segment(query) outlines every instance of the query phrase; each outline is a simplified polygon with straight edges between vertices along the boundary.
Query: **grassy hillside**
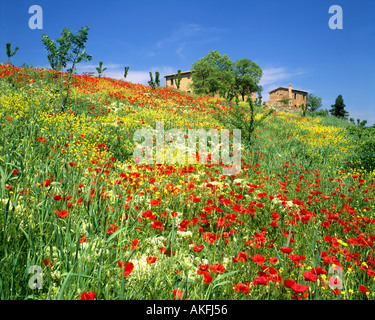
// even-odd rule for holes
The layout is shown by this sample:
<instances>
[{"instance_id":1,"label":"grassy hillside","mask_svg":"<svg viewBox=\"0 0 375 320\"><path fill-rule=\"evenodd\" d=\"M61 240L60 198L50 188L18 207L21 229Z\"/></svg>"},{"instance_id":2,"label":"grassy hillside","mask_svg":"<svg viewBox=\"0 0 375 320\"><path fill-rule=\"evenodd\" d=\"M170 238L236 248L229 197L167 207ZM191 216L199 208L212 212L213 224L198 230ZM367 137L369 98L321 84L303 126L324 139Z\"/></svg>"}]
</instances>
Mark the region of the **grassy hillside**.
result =
<instances>
[{"instance_id":1,"label":"grassy hillside","mask_svg":"<svg viewBox=\"0 0 375 320\"><path fill-rule=\"evenodd\" d=\"M374 228L374 172L361 163L360 138L347 130L348 122L331 117L302 116L283 113L273 113L256 128L251 144L242 143L241 171L235 176L223 175L224 164L135 164L132 153L137 145L133 138L137 129L148 129L155 134L156 121L163 121L165 129L181 129L187 137L189 129L234 129L227 122L229 104L222 100L159 87L154 91L149 87L119 80L83 75L74 75L69 104L64 114L59 112L58 98L51 71L4 65L0 66L0 230L0 299L73 299L94 297L99 300L132 299L307 299L373 299L375 291ZM31 277L30 266L41 266L44 288L31 290L29 283ZM249 120L248 104L240 103L245 112L241 117L246 124ZM258 106L256 119L260 119L267 111Z\"/></svg>"}]
</instances>

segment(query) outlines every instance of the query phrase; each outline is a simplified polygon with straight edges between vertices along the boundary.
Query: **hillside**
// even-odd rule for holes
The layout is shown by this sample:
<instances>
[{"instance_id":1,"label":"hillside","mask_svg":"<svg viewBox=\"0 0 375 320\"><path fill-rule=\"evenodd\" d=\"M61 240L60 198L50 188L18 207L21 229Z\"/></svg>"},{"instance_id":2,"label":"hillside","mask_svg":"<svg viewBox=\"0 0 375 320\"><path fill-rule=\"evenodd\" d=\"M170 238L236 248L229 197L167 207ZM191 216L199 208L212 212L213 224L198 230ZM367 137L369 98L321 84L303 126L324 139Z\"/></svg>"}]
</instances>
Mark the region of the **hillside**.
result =
<instances>
[{"instance_id":1,"label":"hillside","mask_svg":"<svg viewBox=\"0 0 375 320\"><path fill-rule=\"evenodd\" d=\"M241 169L237 175L223 175L224 163L188 163L142 164L134 163L133 153L137 146L134 136L139 129L148 129L157 140L156 121L162 122L165 130L180 129L187 139L190 129L236 129L228 126L229 104L222 100L160 87L154 91L150 87L109 78L84 75L73 75L70 98L66 111L61 113L52 71L0 64L0 171L1 175L0 212L0 299L84 299L86 292L100 300L133 299L239 299L368 299L374 297L375 262L374 257L374 187L375 173L361 165L358 155L359 138L348 133L348 122L337 118L274 112L255 129L250 145L246 144L246 132L242 132ZM32 290L29 286L29 266L42 267L44 289ZM249 120L249 106L241 101L244 113L240 116L246 124ZM269 111L258 106L256 119L260 120ZM165 148L175 142L165 138Z\"/></svg>"}]
</instances>

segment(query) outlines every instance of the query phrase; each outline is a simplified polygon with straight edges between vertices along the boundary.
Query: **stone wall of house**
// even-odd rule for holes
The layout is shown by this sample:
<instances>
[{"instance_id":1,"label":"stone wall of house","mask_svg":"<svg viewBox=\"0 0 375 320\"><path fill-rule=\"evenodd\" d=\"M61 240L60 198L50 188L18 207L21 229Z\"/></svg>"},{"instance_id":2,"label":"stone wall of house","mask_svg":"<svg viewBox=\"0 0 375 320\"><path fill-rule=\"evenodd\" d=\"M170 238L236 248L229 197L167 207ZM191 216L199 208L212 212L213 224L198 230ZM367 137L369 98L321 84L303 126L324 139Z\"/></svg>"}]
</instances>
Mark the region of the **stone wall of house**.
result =
<instances>
[{"instance_id":1,"label":"stone wall of house","mask_svg":"<svg viewBox=\"0 0 375 320\"><path fill-rule=\"evenodd\" d=\"M296 110L300 111L302 103L306 105L307 101L307 93L302 92L297 90L293 90L291 85L289 85L289 88L280 88L277 90L270 92L270 99L265 104L270 107L276 107L281 110L282 109L286 109L282 111L292 112ZM284 96L290 99L288 106L283 105L280 101Z\"/></svg>"},{"instance_id":2,"label":"stone wall of house","mask_svg":"<svg viewBox=\"0 0 375 320\"><path fill-rule=\"evenodd\" d=\"M192 82L191 75L190 73L188 74L181 74L180 86L179 90L180 90L188 92L193 92L193 91L191 87ZM166 87L171 87L175 89L177 89L177 86L175 82L174 76L171 76L166 78Z\"/></svg>"}]
</instances>

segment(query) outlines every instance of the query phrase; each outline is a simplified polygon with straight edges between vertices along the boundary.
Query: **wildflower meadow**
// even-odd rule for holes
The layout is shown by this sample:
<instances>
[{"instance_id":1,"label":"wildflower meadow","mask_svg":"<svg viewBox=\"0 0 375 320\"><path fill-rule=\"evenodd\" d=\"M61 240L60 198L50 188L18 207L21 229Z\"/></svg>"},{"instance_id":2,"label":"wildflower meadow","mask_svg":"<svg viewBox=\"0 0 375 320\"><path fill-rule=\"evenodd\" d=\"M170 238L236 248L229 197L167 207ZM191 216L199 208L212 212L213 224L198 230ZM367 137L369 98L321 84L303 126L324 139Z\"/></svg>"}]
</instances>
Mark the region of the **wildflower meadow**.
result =
<instances>
[{"instance_id":1,"label":"wildflower meadow","mask_svg":"<svg viewBox=\"0 0 375 320\"><path fill-rule=\"evenodd\" d=\"M232 103L206 95L198 95L160 86L153 87L100 76L74 74L2 63L0 70L0 300L263 300L372 300L375 295L375 242L374 189L375 171L364 166L358 156L359 137L347 131L348 122L334 117L273 112L261 105L250 106L247 102ZM241 130L240 167L236 174L224 174L230 162L213 161L209 137L207 150L200 150L197 140L196 161L203 152L208 161L172 162L167 155L161 164L156 161L157 150L175 147L176 139L156 131L156 122L162 122L165 130L181 130L185 139L181 146L187 146L189 130L228 130L230 151L233 157L233 130L237 129L230 120L233 108L242 108L241 119L247 124L252 114L257 122L250 140L247 131ZM149 163L134 161L134 152L143 141L134 139L135 132L145 129L152 135ZM66 82L71 75L70 93L64 110L60 110L55 88L57 74Z\"/></svg>"}]
</instances>

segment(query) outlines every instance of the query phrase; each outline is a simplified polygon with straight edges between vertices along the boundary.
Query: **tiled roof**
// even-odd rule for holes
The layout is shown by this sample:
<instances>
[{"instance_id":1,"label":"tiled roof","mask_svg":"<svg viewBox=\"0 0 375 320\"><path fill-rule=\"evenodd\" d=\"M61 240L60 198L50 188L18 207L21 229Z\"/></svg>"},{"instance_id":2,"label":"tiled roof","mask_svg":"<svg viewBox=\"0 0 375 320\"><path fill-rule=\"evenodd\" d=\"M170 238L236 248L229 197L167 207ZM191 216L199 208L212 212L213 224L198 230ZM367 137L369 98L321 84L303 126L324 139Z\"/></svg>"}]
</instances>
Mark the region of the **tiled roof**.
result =
<instances>
[{"instance_id":1,"label":"tiled roof","mask_svg":"<svg viewBox=\"0 0 375 320\"><path fill-rule=\"evenodd\" d=\"M277 88L269 92L270 93L272 93L273 92L281 89L285 90L289 90L289 88L285 87L280 87L278 88ZM309 93L306 91L295 89L292 88L292 92L296 92Z\"/></svg>"},{"instance_id":2,"label":"tiled roof","mask_svg":"<svg viewBox=\"0 0 375 320\"><path fill-rule=\"evenodd\" d=\"M180 72L181 75L189 73L191 73L195 70L190 70L188 71ZM165 77L169 77L177 75L179 73L176 73L172 74L166 75L163 77L167 78Z\"/></svg>"}]
</instances>

